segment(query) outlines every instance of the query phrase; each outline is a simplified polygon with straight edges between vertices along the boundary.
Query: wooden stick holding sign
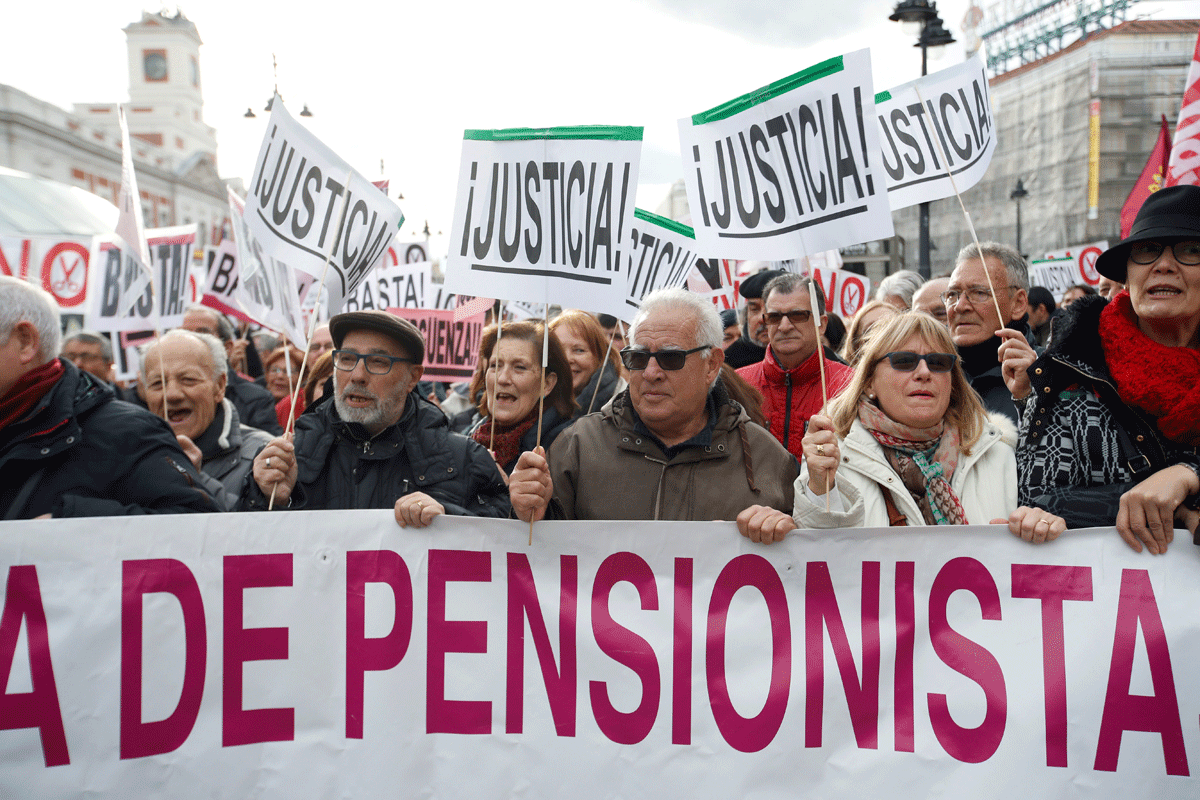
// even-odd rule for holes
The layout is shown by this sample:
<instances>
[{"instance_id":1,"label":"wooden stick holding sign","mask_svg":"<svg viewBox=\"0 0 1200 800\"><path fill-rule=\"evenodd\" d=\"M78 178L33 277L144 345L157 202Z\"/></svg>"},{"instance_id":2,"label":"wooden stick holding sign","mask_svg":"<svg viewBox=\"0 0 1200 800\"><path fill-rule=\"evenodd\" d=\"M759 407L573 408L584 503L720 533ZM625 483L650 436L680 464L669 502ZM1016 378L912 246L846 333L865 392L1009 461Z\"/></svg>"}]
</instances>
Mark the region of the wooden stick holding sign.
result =
<instances>
[{"instance_id":1,"label":"wooden stick holding sign","mask_svg":"<svg viewBox=\"0 0 1200 800\"><path fill-rule=\"evenodd\" d=\"M939 137L934 136L933 140L937 147L942 158L942 162L964 215L974 243L979 254L979 258L986 278L998 319L1002 328L1005 327L1004 315L1000 308L995 288L979 241L970 214L966 208L949 165L947 155ZM921 104L925 103L918 86L914 85L914 89Z\"/></svg>"},{"instance_id":2,"label":"wooden stick holding sign","mask_svg":"<svg viewBox=\"0 0 1200 800\"><path fill-rule=\"evenodd\" d=\"M537 437L535 443L535 449L540 446L542 431L542 424L546 386L545 376L548 365L548 349L549 331L548 324L549 309L550 305L548 301L544 307L543 332L543 345L541 374L538 407L538 418ZM528 543L532 547L533 531L533 521L531 516Z\"/></svg>"},{"instance_id":3,"label":"wooden stick holding sign","mask_svg":"<svg viewBox=\"0 0 1200 800\"><path fill-rule=\"evenodd\" d=\"M827 415L828 398L828 388L824 362L824 356L820 326L821 308L817 293L816 282L810 275L808 279L808 289L810 298L811 318L814 328L816 347L815 355L818 361L822 395L821 415ZM826 511L830 512L830 501L831 481L830 474L827 470L825 491Z\"/></svg>"},{"instance_id":4,"label":"wooden stick holding sign","mask_svg":"<svg viewBox=\"0 0 1200 800\"><path fill-rule=\"evenodd\" d=\"M496 340L493 347L492 356L495 360L497 365L496 374L492 382L492 390L489 405L491 417L489 440L489 451L495 456L494 442L496 419L496 400L499 375L499 349L501 340L503 320L503 301L500 302L500 312L497 317L497 324ZM490 365L485 365L485 375Z\"/></svg>"},{"instance_id":5,"label":"wooden stick holding sign","mask_svg":"<svg viewBox=\"0 0 1200 800\"><path fill-rule=\"evenodd\" d=\"M617 319L610 336L605 354L599 366L599 374L597 377L597 384L595 388L587 410L588 415L592 412L602 382L603 372L605 367L609 362L616 331L622 324L621 320Z\"/></svg>"},{"instance_id":6,"label":"wooden stick holding sign","mask_svg":"<svg viewBox=\"0 0 1200 800\"><path fill-rule=\"evenodd\" d=\"M345 220L350 192L344 192L335 235L331 239L325 253L325 263L318 283L309 291L317 291L316 298L320 300L320 294L324 287L330 264L332 260L332 250L341 236ZM305 349L299 374L297 380L298 384L303 381L310 350L308 345L315 331L318 315L314 306L314 311L310 318L308 330L306 334ZM285 438L293 432L294 427L296 404L300 392L293 392L287 424L284 433ZM273 486L268 509L272 511L278 483ZM353 176L352 170L348 175L344 185L348 187Z\"/></svg>"}]
</instances>

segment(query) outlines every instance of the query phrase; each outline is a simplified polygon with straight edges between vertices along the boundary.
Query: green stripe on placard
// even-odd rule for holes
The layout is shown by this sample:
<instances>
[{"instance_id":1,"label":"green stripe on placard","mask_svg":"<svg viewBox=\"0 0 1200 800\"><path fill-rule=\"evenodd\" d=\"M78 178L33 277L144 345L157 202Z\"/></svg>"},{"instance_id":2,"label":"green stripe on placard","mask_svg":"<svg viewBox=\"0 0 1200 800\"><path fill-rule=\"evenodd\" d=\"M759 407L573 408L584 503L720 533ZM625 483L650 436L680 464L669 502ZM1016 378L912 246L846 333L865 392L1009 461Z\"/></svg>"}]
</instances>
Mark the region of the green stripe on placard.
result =
<instances>
[{"instance_id":1,"label":"green stripe on placard","mask_svg":"<svg viewBox=\"0 0 1200 800\"><path fill-rule=\"evenodd\" d=\"M695 239L694 229L688 226L673 220L643 210L639 208L635 208L634 212L635 218L641 219L645 221L659 226L689 238Z\"/></svg>"},{"instance_id":2,"label":"green stripe on placard","mask_svg":"<svg viewBox=\"0 0 1200 800\"><path fill-rule=\"evenodd\" d=\"M878 104L891 100L893 98L889 90L885 90L880 92L875 95L875 103Z\"/></svg>"},{"instance_id":3,"label":"green stripe on placard","mask_svg":"<svg viewBox=\"0 0 1200 800\"><path fill-rule=\"evenodd\" d=\"M722 120L735 115L752 107L804 85L844 70L843 56L838 56L822 62L702 113L693 115L692 121L695 126Z\"/></svg>"},{"instance_id":4,"label":"green stripe on placard","mask_svg":"<svg viewBox=\"0 0 1200 800\"><path fill-rule=\"evenodd\" d=\"M516 128L493 130L484 130L468 129L464 131L464 140L493 141L538 140L553 139L576 140L604 140L641 141L643 137L643 126L608 126L594 125L584 126L541 128Z\"/></svg>"}]
</instances>

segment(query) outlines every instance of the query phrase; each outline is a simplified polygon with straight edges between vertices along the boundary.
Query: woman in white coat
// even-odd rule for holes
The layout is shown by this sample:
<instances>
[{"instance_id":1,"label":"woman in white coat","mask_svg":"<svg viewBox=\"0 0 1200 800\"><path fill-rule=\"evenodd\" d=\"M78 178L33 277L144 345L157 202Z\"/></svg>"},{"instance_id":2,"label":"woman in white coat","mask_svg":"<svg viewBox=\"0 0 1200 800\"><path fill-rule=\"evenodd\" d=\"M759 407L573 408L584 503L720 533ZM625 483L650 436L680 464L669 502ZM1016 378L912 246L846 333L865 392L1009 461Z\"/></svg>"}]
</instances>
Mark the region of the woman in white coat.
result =
<instances>
[{"instance_id":1,"label":"woman in white coat","mask_svg":"<svg viewBox=\"0 0 1200 800\"><path fill-rule=\"evenodd\" d=\"M1016 436L1006 419L1007 432L991 421L966 379L946 327L927 314L916 312L898 315L877 325L866 342L852 381L843 394L831 403L830 416L813 416L802 442L805 463L796 484L794 517L800 528L834 528L1007 523L1014 534L1030 541L1050 541L1066 529L1061 518L1039 509L1017 507L1017 480L1014 447Z\"/></svg>"}]
</instances>

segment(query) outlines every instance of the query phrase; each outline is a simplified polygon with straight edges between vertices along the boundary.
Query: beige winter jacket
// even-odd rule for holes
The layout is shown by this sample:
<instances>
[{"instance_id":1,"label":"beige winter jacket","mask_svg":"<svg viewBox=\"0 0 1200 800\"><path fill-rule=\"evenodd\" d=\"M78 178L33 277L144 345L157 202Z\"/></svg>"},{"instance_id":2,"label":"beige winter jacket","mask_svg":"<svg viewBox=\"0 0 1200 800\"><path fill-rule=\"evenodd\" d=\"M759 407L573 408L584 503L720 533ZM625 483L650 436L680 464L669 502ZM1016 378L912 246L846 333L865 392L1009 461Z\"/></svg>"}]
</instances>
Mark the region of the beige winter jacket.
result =
<instances>
[{"instance_id":1,"label":"beige winter jacket","mask_svg":"<svg viewBox=\"0 0 1200 800\"><path fill-rule=\"evenodd\" d=\"M548 454L555 496L548 517L563 519L700 520L732 520L749 505L760 504L790 513L793 506L793 484L799 468L795 460L767 430L751 422L745 412L730 400L719 382L712 395L718 404L717 420L710 445L689 447L668 460L652 438L635 432L635 422L628 391L617 395L599 412L581 418L559 436Z\"/></svg>"},{"instance_id":2,"label":"beige winter jacket","mask_svg":"<svg viewBox=\"0 0 1200 800\"><path fill-rule=\"evenodd\" d=\"M846 510L827 512L824 502L812 503L803 490L809 479L806 462L796 483L794 518L799 528L822 529L865 527L889 527L884 490L891 492L898 510L905 515L910 526L926 525L919 507L889 463L880 444L859 421L855 420L846 438L840 441L841 461L835 477L836 487L846 504ZM1006 519L1017 506L1017 480L1014 447L1017 436L1010 421L997 414L991 417L970 455L962 454L950 482L962 504L970 524L988 524L994 519Z\"/></svg>"}]
</instances>

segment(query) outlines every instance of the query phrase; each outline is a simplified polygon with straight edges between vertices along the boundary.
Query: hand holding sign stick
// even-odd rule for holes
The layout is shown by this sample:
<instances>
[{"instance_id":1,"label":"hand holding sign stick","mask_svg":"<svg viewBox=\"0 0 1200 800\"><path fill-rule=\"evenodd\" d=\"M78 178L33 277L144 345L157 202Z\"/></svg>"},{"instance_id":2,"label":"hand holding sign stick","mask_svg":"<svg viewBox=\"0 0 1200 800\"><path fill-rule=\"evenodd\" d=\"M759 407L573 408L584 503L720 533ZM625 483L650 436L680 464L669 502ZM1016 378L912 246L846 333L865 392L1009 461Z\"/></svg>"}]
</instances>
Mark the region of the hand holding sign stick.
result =
<instances>
[{"instance_id":1,"label":"hand holding sign stick","mask_svg":"<svg viewBox=\"0 0 1200 800\"><path fill-rule=\"evenodd\" d=\"M350 193L345 191L339 213L339 220L335 235L331 238L325 254L325 265L319 281L310 291L316 291L318 300L325 283L332 257L333 248L341 236L345 220ZM305 349L297 381L297 386L302 382L306 369L310 349L308 345L315 331L318 316L315 306L309 322L309 327L306 334ZM293 432L295 417L296 405L299 393L293 390L290 406L289 415L284 434L286 438ZM274 484L267 509L272 511L278 484ZM353 170L347 176L345 185L349 185L353 175ZM290 358L285 359L290 362Z\"/></svg>"},{"instance_id":2,"label":"hand holding sign stick","mask_svg":"<svg viewBox=\"0 0 1200 800\"><path fill-rule=\"evenodd\" d=\"M828 390L826 374L824 364L824 355L820 325L821 310L816 289L816 284L810 274L808 281L809 285L810 304L818 306L811 315L816 339L816 356L818 361L822 395L822 401L821 414L826 416L828 403ZM830 500L831 482L830 473L826 472L826 479L825 495L826 503L826 511L830 512Z\"/></svg>"}]
</instances>

